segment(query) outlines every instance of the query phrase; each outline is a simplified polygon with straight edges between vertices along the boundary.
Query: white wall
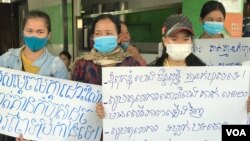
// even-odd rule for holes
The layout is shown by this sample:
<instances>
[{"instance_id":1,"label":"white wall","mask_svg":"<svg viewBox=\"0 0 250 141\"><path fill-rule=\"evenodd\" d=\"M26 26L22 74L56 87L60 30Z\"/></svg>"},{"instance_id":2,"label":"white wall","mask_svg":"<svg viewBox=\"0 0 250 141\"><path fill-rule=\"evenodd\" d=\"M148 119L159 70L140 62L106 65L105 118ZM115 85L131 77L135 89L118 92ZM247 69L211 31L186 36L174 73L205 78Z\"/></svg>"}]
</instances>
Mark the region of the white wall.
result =
<instances>
[{"instance_id":1,"label":"white wall","mask_svg":"<svg viewBox=\"0 0 250 141\"><path fill-rule=\"evenodd\" d=\"M5 3L10 3L12 1L8 0L0 0L0 2Z\"/></svg>"}]
</instances>

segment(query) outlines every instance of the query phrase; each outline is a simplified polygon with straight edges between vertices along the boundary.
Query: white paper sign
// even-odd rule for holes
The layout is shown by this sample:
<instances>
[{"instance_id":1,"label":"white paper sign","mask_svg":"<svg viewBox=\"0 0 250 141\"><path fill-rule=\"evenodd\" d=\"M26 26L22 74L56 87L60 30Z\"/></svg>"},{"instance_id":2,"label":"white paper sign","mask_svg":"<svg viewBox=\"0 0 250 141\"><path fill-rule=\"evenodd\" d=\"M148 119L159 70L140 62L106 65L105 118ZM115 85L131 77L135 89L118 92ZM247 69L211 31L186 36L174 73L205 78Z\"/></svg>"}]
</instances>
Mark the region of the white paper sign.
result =
<instances>
[{"instance_id":1,"label":"white paper sign","mask_svg":"<svg viewBox=\"0 0 250 141\"><path fill-rule=\"evenodd\" d=\"M249 71L247 67L237 67L182 67L178 68L166 67L137 67L132 68L126 67L119 67L103 68L103 100L105 107L106 117L103 122L103 127L104 141L221 141L221 125L226 124L247 124L247 114L246 103L248 95L249 81Z\"/></svg>"},{"instance_id":2,"label":"white paper sign","mask_svg":"<svg viewBox=\"0 0 250 141\"><path fill-rule=\"evenodd\" d=\"M207 65L211 66L237 66L241 65L243 61L250 60L250 38L225 38L223 39L196 39L195 42L195 46L193 51L195 55L196 55L206 63Z\"/></svg>"},{"instance_id":3,"label":"white paper sign","mask_svg":"<svg viewBox=\"0 0 250 141\"><path fill-rule=\"evenodd\" d=\"M71 81L42 76L4 68L0 68L0 133L16 137L23 133L24 138L33 140L50 141L99 141L102 130L101 122L96 115L95 108L96 102L102 101L101 86L87 84Z\"/></svg>"}]
</instances>

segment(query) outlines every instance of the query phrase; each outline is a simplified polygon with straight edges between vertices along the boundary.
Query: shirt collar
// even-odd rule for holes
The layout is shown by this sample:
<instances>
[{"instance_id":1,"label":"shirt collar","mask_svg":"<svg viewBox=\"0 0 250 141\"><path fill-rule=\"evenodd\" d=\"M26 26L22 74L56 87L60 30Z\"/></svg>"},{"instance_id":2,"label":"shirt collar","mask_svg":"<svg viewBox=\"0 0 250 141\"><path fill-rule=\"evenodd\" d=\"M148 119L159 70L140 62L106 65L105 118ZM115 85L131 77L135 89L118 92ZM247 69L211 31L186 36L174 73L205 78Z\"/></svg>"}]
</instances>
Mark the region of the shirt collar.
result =
<instances>
[{"instance_id":1,"label":"shirt collar","mask_svg":"<svg viewBox=\"0 0 250 141\"><path fill-rule=\"evenodd\" d=\"M38 58L33 62L32 66L41 67L45 62L47 58L49 53L46 47L44 49L44 53ZM10 52L17 57L20 58L21 54L21 51L26 47L24 46L21 47L17 49L10 49Z\"/></svg>"}]
</instances>

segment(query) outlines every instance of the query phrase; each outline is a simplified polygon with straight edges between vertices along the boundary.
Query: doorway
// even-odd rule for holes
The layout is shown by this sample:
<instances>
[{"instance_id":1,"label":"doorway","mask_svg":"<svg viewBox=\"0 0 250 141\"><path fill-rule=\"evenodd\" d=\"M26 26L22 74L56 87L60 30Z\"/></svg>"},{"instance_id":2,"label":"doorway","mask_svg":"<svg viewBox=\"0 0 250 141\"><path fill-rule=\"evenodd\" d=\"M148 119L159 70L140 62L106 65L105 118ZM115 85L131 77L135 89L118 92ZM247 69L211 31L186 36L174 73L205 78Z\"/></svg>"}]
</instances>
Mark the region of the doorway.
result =
<instances>
[{"instance_id":1,"label":"doorway","mask_svg":"<svg viewBox=\"0 0 250 141\"><path fill-rule=\"evenodd\" d=\"M1 18L0 27L0 56L11 48L16 48L20 47L21 43L21 29L23 18L25 14L27 11L27 1L25 0L21 1L20 1L9 3L0 3L0 20Z\"/></svg>"}]
</instances>

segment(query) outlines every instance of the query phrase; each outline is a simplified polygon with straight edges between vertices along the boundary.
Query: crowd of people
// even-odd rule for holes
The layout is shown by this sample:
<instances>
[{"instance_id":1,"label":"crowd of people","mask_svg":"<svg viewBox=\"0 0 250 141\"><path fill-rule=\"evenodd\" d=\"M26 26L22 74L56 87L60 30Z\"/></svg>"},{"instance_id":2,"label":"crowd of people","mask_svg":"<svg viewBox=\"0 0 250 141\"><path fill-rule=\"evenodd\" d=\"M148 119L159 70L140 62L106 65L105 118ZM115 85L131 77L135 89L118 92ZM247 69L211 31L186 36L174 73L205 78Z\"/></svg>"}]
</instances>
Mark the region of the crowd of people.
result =
<instances>
[{"instance_id":1,"label":"crowd of people","mask_svg":"<svg viewBox=\"0 0 250 141\"><path fill-rule=\"evenodd\" d=\"M40 11L30 11L24 20L23 35L24 46L16 49L11 49L0 57L0 66L8 68L41 75L71 80L91 84L102 85L102 67L142 66L148 66L145 60L140 54L137 48L131 45L131 37L126 23L118 20L113 16L109 14L102 14L95 18L92 25L91 32L93 36L93 47L90 52L86 53L72 61L71 56L68 51L63 51L56 57L50 54L46 48L51 32L51 25L49 16L45 13ZM201 66L206 66L206 64L191 51L194 45L194 32L192 24L188 17L180 14L176 14L167 17L162 26L161 29L163 49L161 56L156 59L154 66L165 67L178 67ZM226 16L226 12L223 4L217 1L208 1L203 5L200 15L200 20L203 26L204 31L199 37L200 39L219 38L225 38L229 35L227 34L223 24ZM105 117L105 110L103 104L97 102L96 109L97 116L101 119ZM21 134L19 138L14 138L1 135L0 141L25 141ZM247 106L247 111L250 112L250 100L248 97ZM244 65L249 65L250 63L244 63Z\"/></svg>"}]
</instances>

